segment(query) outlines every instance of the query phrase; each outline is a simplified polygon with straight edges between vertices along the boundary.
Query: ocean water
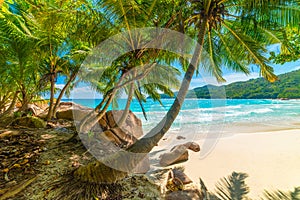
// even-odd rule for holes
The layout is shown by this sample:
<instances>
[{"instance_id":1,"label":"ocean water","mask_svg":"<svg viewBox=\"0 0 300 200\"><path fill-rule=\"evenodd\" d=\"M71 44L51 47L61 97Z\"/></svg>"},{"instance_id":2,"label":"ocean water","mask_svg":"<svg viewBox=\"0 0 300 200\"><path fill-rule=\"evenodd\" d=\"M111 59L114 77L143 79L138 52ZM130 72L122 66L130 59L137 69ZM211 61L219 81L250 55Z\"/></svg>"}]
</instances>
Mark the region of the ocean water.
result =
<instances>
[{"instance_id":1,"label":"ocean water","mask_svg":"<svg viewBox=\"0 0 300 200\"><path fill-rule=\"evenodd\" d=\"M232 99L186 99L179 114L169 132L182 135L188 135L193 138L197 137L203 133L216 134L223 132L248 132L252 129L255 130L264 127L268 130L279 128L283 129L300 128L300 100L254 100L246 99L242 100ZM157 125L159 121L163 119L164 116L173 103L174 99L162 99L162 106L159 102L148 99L146 103L143 104L147 114L147 121L144 117L139 103L135 100L133 100L130 109L142 120L144 132L147 132ZM72 101L87 107L94 108L100 101L100 99L66 99L63 101ZM122 109L125 107L126 99L119 99L118 106L113 109Z\"/></svg>"}]
</instances>

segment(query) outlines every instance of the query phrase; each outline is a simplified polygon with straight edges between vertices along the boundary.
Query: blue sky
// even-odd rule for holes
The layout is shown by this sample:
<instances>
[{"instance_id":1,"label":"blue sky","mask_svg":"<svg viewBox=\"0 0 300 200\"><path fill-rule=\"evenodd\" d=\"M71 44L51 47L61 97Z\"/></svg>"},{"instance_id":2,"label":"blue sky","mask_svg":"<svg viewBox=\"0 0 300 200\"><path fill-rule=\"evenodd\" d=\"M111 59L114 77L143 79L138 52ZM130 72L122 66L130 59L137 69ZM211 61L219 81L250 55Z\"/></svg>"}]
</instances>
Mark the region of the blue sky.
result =
<instances>
[{"instance_id":1,"label":"blue sky","mask_svg":"<svg viewBox=\"0 0 300 200\"><path fill-rule=\"evenodd\" d=\"M101 95L97 94L96 92L92 91L90 87L84 84L81 84L71 92L71 97L69 98L80 99L88 99L101 98ZM254 68L253 72L250 75L246 76L245 74L228 71L224 71L224 77L227 81L224 85L239 81L246 81L250 79L259 78L259 69ZM220 85L215 79L215 78L206 73L201 73L202 77L198 77L194 76L190 86L190 89L197 87L200 87L208 84L219 85ZM277 75L293 71L299 69L300 69L300 60L297 60L299 61L286 63L283 65L279 65L273 64L274 70ZM60 78L57 83L57 87L62 88L63 86L63 80L64 79Z\"/></svg>"},{"instance_id":2,"label":"blue sky","mask_svg":"<svg viewBox=\"0 0 300 200\"><path fill-rule=\"evenodd\" d=\"M229 71L225 71L224 74L224 78L225 78L227 82L222 84L224 84L224 85L239 81L248 81L246 80L252 79L259 78L259 68L254 68L250 75L246 75L242 73L238 73ZM300 60L298 60L298 61L286 63L282 65L277 64L273 64L271 65L274 69L275 74L277 75L282 74L300 69ZM209 75L204 73L204 77L194 77L190 86L190 88L200 87L208 84L219 85L220 85L213 77Z\"/></svg>"},{"instance_id":3,"label":"blue sky","mask_svg":"<svg viewBox=\"0 0 300 200\"><path fill-rule=\"evenodd\" d=\"M223 72L224 78L225 78L227 82L222 84L224 85L239 81L246 81L250 79L260 78L259 77L259 68L254 66L251 73L252 74L246 75L242 73L237 73L232 71L224 70ZM71 93L70 99L88 99L101 98L102 96L91 89L88 85L84 84L79 84ZM202 71L198 77L194 76L190 86L190 90L196 87L200 87L208 84L217 85L222 85L216 81L214 77L213 77L207 73L203 72ZM274 69L275 74L277 75L293 71L299 69L300 69L300 60L298 60L298 61L286 63L282 65L278 64L271 64L271 65ZM58 78L58 79L56 87L61 88L62 88L64 84L63 79L62 77ZM268 48L269 51L272 51L279 52L279 45L273 45ZM68 97L63 97L66 98Z\"/></svg>"}]
</instances>

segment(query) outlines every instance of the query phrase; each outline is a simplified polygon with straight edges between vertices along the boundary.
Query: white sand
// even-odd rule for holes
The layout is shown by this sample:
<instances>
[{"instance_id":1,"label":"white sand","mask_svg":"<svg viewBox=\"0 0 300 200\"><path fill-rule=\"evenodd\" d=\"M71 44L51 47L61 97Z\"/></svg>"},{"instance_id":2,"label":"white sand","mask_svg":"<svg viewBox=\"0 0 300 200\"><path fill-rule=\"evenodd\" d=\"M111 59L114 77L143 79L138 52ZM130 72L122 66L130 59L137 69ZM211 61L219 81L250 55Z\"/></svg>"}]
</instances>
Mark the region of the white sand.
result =
<instances>
[{"instance_id":1,"label":"white sand","mask_svg":"<svg viewBox=\"0 0 300 200\"><path fill-rule=\"evenodd\" d=\"M190 152L190 156L189 160L181 165L185 165L185 171L188 176L196 182L199 182L199 177L201 177L204 181L209 190L213 191L220 178L230 175L233 171L246 173L250 176L246 180L246 182L250 188L250 197L257 199L263 194L264 189L271 190L277 189L286 190L290 190L297 186L300 186L300 129L296 129L292 130L286 130L267 132L256 133L236 134L226 137L220 138L217 144L209 155L201 159L199 153ZM201 145L205 141L203 139L197 142Z\"/></svg>"}]
</instances>

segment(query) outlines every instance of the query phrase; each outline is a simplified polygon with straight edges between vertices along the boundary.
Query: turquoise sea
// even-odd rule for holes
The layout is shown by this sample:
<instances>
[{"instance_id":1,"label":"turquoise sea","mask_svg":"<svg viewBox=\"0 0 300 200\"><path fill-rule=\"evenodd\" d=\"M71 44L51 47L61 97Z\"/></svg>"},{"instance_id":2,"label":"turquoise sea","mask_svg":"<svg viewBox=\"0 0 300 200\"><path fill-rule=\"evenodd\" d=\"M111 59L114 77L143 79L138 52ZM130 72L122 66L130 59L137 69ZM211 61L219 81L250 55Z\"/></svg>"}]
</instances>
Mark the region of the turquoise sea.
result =
<instances>
[{"instance_id":1,"label":"turquoise sea","mask_svg":"<svg viewBox=\"0 0 300 200\"><path fill-rule=\"evenodd\" d=\"M264 127L268 130L277 129L281 129L300 128L300 100L264 100L260 99L254 100L246 99L242 100L232 99L186 99L183 105L180 113L169 132L180 134L194 135L204 133L227 132L246 132ZM175 99L162 99L163 106L159 102L148 99L143 105L147 113L148 120L144 119L140 105L136 100L133 100L130 109L142 120L144 132L148 131L156 125L163 117L172 104ZM100 102L100 99L66 99L63 101L71 101L92 108ZM126 99L118 99L118 107L113 109L122 109L125 107Z\"/></svg>"}]
</instances>

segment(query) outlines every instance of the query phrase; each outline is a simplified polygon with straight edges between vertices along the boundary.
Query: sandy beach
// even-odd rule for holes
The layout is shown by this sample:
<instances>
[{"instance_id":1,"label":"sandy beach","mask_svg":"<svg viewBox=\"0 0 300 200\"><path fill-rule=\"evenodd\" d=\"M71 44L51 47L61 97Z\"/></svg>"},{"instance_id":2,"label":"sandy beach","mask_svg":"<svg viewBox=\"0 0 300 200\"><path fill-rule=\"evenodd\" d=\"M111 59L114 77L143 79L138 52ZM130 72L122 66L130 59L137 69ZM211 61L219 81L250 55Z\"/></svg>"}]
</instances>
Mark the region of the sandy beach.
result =
<instances>
[{"instance_id":1,"label":"sandy beach","mask_svg":"<svg viewBox=\"0 0 300 200\"><path fill-rule=\"evenodd\" d=\"M199 153L190 152L190 156L188 161L179 165L184 165L186 174L195 182L199 182L199 176L203 179L210 191L214 190L216 184L222 177L230 175L234 171L247 173L249 176L246 181L250 188L250 197L257 199L262 196L264 189L271 190L277 189L286 190L290 190L297 186L300 186L300 129L295 129L291 130L284 130L267 132L263 132L236 134L229 136L220 138L211 153L204 158L200 158ZM204 140L197 141L200 145L203 144ZM205 139L209 141L214 139Z\"/></svg>"},{"instance_id":2,"label":"sandy beach","mask_svg":"<svg viewBox=\"0 0 300 200\"><path fill-rule=\"evenodd\" d=\"M300 185L300 129L298 125L298 128L292 127L294 129L282 130L282 127L278 127L273 130L258 128L265 131L260 131L256 128L251 132L249 128L245 129L241 127L231 134L225 133L218 139L216 144L204 158L202 154L189 151L189 161L171 166L185 166L185 172L195 183L199 183L200 176L205 183L209 191L214 191L216 183L222 178L230 175L233 171L246 173L250 176L245 180L250 189L249 197L256 199L260 199L263 195L264 190L270 191L279 189L285 191L291 190ZM177 140L175 136L167 135L154 150L154 156L150 156L154 161L154 168L159 168L158 161L159 154L169 151L171 147L177 144L181 144L192 141L190 137L183 140ZM208 138L199 138L193 141L201 146L201 152L205 151L205 144L214 144L217 139L213 137ZM226 127L226 132L233 127Z\"/></svg>"}]
</instances>

